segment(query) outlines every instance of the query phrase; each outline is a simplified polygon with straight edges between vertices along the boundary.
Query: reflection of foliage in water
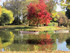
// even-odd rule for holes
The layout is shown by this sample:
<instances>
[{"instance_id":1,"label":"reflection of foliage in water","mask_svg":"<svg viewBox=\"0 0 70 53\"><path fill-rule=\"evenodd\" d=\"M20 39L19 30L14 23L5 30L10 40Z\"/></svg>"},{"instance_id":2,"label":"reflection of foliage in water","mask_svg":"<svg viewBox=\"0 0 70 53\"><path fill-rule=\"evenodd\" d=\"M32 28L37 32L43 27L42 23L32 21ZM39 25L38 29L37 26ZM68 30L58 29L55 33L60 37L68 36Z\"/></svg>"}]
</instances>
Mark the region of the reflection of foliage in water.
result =
<instances>
[{"instance_id":1,"label":"reflection of foliage in water","mask_svg":"<svg viewBox=\"0 0 70 53\"><path fill-rule=\"evenodd\" d=\"M40 34L39 35L31 34L22 34L18 31L13 31L13 32L15 35L15 40L19 40L18 41L22 39L23 40L29 40L27 39L32 40L37 40L42 39L40 38L42 34L46 35L47 32L40 32ZM50 34L51 32L50 37L53 38L51 37L53 33L51 31ZM44 39L45 39L45 38L44 37Z\"/></svg>"},{"instance_id":2,"label":"reflection of foliage in water","mask_svg":"<svg viewBox=\"0 0 70 53\"><path fill-rule=\"evenodd\" d=\"M52 48L56 48L53 46L55 42L48 33L45 35L43 34L40 36L41 40L40 39L41 44L39 44L40 48L40 50L55 50ZM46 40L43 40L44 39ZM55 44L55 46L56 46L56 45Z\"/></svg>"},{"instance_id":3,"label":"reflection of foliage in water","mask_svg":"<svg viewBox=\"0 0 70 53\"><path fill-rule=\"evenodd\" d=\"M59 33L61 34L56 34L56 36L59 42L61 43L65 41L70 37L70 33Z\"/></svg>"},{"instance_id":4,"label":"reflection of foliage in water","mask_svg":"<svg viewBox=\"0 0 70 53\"><path fill-rule=\"evenodd\" d=\"M70 45L66 45L68 49L70 49Z\"/></svg>"},{"instance_id":5,"label":"reflection of foliage in water","mask_svg":"<svg viewBox=\"0 0 70 53\"><path fill-rule=\"evenodd\" d=\"M45 37L47 32L46 31L45 32L40 32L40 34L39 35L35 35L35 34L21 34L19 31L13 31L13 33L12 32L11 33L9 31L2 31L0 32L0 36L3 44L2 45L7 45L5 47L7 46L10 45L9 47L11 51L33 51L33 50L39 50L40 48L38 44L30 44L25 41L31 40L30 41L36 41L34 43L37 43L40 40L42 39L42 36L41 35L45 35ZM45 47L46 46L47 49L46 50L50 49L49 50L56 50L57 47L57 44L55 43L57 38L59 42L62 43L63 41L66 41L70 36L69 35L70 35L70 33L67 33L67 34L66 33L54 34L53 31L48 32L48 34L50 34L50 37L54 41L54 43L50 45L48 45L46 46L46 44L45 45L41 45ZM14 43L13 44L11 44L13 42L13 39L14 39ZM67 45L68 49L70 45ZM15 34L15 38L14 38L14 34ZM44 38L43 39L46 39L46 37ZM18 41L18 42L15 42L15 41ZM4 43L7 43L7 44L4 44ZM12 34L12 36L10 34ZM13 34L13 33L15 33ZM4 34L6 34L4 35ZM3 36L5 36L3 37ZM5 37L7 37L5 38ZM10 40L10 39L12 39ZM4 41L4 40L6 40ZM1 43L1 41L0 42ZM8 43L10 43L8 44ZM19 46L21 46L19 47ZM52 46L50 47L50 46ZM2 34L1 34L2 33ZM3 36L2 35L3 35ZM13 38L12 38L13 37ZM10 45L11 44L11 45ZM1 45L0 45L1 46ZM48 47L49 47L49 48ZM7 49L7 48L6 48ZM42 49L42 48L41 49Z\"/></svg>"},{"instance_id":6,"label":"reflection of foliage in water","mask_svg":"<svg viewBox=\"0 0 70 53\"><path fill-rule=\"evenodd\" d=\"M2 44L2 46L0 47L5 48L7 45L8 47L11 43L12 45L12 43L14 40L14 34L10 31L1 31L0 34L0 44Z\"/></svg>"},{"instance_id":7,"label":"reflection of foliage in water","mask_svg":"<svg viewBox=\"0 0 70 53\"><path fill-rule=\"evenodd\" d=\"M67 46L66 44L67 48L69 48L70 50L70 37L66 40Z\"/></svg>"},{"instance_id":8,"label":"reflection of foliage in water","mask_svg":"<svg viewBox=\"0 0 70 53\"><path fill-rule=\"evenodd\" d=\"M13 51L33 51L34 49L34 45L26 44L20 44L22 43L18 44L14 43L16 44L12 44L10 47L10 50Z\"/></svg>"},{"instance_id":9,"label":"reflection of foliage in water","mask_svg":"<svg viewBox=\"0 0 70 53\"><path fill-rule=\"evenodd\" d=\"M2 49L2 42L0 37L0 49Z\"/></svg>"},{"instance_id":10,"label":"reflection of foliage in water","mask_svg":"<svg viewBox=\"0 0 70 53\"><path fill-rule=\"evenodd\" d=\"M0 31L0 35L2 42L7 42L10 38L10 32L8 31Z\"/></svg>"},{"instance_id":11,"label":"reflection of foliage in water","mask_svg":"<svg viewBox=\"0 0 70 53\"><path fill-rule=\"evenodd\" d=\"M41 36L42 34L46 35L47 32L43 32L38 35L32 34L22 34L18 31L13 31L13 32L15 35L14 41L18 41L16 42L15 42L9 46L11 51L30 51L39 50L40 48L38 42L39 44L39 40L41 40ZM51 44L54 46L50 48L52 48L52 50L56 50L57 45L56 44L56 43ZM50 38L52 39L52 36L51 38L52 34L51 32ZM48 48L50 45L47 45ZM55 41L54 38L53 41ZM28 42L31 41L31 43ZM42 38L45 39L47 38ZM43 46L45 46L44 44ZM48 38L49 38L49 37L48 36ZM32 43L32 41L33 41L33 42ZM20 46L20 47L19 48L19 46ZM46 50L47 50L47 49L46 48Z\"/></svg>"}]
</instances>

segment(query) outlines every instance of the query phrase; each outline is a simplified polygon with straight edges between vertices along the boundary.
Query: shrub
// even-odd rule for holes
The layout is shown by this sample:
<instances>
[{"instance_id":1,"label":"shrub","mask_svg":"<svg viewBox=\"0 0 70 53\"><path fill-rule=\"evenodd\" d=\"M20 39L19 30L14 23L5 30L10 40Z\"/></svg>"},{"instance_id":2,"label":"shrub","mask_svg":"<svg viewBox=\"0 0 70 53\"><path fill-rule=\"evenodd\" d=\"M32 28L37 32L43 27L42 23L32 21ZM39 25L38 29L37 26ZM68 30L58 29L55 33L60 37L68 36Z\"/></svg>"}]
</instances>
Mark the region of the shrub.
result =
<instances>
[{"instance_id":1,"label":"shrub","mask_svg":"<svg viewBox=\"0 0 70 53\"><path fill-rule=\"evenodd\" d=\"M2 13L0 17L0 25L11 24L14 20L13 14L12 11L8 10L4 8L2 8Z\"/></svg>"}]
</instances>

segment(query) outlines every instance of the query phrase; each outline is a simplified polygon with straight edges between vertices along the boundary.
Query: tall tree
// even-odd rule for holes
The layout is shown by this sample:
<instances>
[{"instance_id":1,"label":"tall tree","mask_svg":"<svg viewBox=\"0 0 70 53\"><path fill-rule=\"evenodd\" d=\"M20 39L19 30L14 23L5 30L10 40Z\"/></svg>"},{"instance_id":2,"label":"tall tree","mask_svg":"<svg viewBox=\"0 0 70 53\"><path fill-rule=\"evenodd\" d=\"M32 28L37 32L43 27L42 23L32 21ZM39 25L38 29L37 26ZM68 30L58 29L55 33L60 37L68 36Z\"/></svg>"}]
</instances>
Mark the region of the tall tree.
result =
<instances>
[{"instance_id":1,"label":"tall tree","mask_svg":"<svg viewBox=\"0 0 70 53\"><path fill-rule=\"evenodd\" d=\"M56 9L53 8L56 7L56 2L53 0L47 0L49 1L45 0L47 1L46 4L48 7L47 6L47 10L49 13L53 13L51 12Z\"/></svg>"},{"instance_id":2,"label":"tall tree","mask_svg":"<svg viewBox=\"0 0 70 53\"><path fill-rule=\"evenodd\" d=\"M31 3L35 3L36 2L37 4L38 0L26 0L25 3L25 5L23 11L23 22L24 24L27 20L27 12L28 14L27 5L29 5Z\"/></svg>"},{"instance_id":3,"label":"tall tree","mask_svg":"<svg viewBox=\"0 0 70 53\"><path fill-rule=\"evenodd\" d=\"M49 22L50 24L51 16L50 18L50 13L47 12L46 8L47 6L43 0L39 0L39 3L30 3L28 6L28 17L27 17L30 23L34 24L38 26L40 24L44 24L48 25Z\"/></svg>"},{"instance_id":4,"label":"tall tree","mask_svg":"<svg viewBox=\"0 0 70 53\"><path fill-rule=\"evenodd\" d=\"M11 10L14 14L15 19L13 23L11 24L17 24L17 26L20 22L21 24L20 16L24 15L23 14L23 10L25 7L24 8L25 4L25 0L5 0L7 1L3 3L3 5L6 9Z\"/></svg>"},{"instance_id":5,"label":"tall tree","mask_svg":"<svg viewBox=\"0 0 70 53\"><path fill-rule=\"evenodd\" d=\"M7 1L3 3L3 6L9 10L10 10L14 13L14 17L18 17L17 16L19 17L22 11L22 9L25 7L23 7L25 2L22 0L5 0Z\"/></svg>"}]
</instances>

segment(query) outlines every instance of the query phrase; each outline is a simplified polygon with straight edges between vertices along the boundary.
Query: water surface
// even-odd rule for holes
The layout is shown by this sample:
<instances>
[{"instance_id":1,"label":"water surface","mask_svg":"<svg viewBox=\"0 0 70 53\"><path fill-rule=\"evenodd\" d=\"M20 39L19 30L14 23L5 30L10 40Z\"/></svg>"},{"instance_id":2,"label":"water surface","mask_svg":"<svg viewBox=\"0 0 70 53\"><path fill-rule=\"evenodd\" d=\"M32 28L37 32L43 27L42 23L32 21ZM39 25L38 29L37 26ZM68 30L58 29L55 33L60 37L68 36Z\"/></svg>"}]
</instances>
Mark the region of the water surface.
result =
<instances>
[{"instance_id":1,"label":"water surface","mask_svg":"<svg viewBox=\"0 0 70 53\"><path fill-rule=\"evenodd\" d=\"M3 30L5 31L0 31L0 51L35 51L36 50L40 51L47 50L45 51L52 50L52 51L55 50L66 51L70 51L70 33L53 33L52 31L46 32L41 32L37 33L36 31L37 35L36 33L35 35L35 31L29 33L25 32L27 33L21 33L21 31L9 31ZM22 32L24 32L23 30ZM34 32L34 33L33 34L33 32Z\"/></svg>"}]
</instances>

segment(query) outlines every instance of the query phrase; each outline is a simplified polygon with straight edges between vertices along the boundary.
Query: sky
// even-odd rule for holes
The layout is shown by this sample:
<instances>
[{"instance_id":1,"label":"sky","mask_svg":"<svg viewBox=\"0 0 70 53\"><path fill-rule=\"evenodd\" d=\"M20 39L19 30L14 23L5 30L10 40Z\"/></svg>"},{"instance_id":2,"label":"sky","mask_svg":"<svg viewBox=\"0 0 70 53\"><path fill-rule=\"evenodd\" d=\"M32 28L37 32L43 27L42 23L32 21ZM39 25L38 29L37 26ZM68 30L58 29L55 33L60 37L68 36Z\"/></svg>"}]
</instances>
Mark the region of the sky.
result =
<instances>
[{"instance_id":1,"label":"sky","mask_svg":"<svg viewBox=\"0 0 70 53\"><path fill-rule=\"evenodd\" d=\"M7 0L0 0L0 5L3 5L3 2Z\"/></svg>"},{"instance_id":2,"label":"sky","mask_svg":"<svg viewBox=\"0 0 70 53\"><path fill-rule=\"evenodd\" d=\"M58 12L63 10L61 8L60 5L57 5L57 9L55 10ZM5 0L1 0L0 5L3 5L3 2L7 1ZM58 1L59 3L59 0Z\"/></svg>"},{"instance_id":3,"label":"sky","mask_svg":"<svg viewBox=\"0 0 70 53\"><path fill-rule=\"evenodd\" d=\"M56 9L57 12L62 11L62 9L60 5L56 4L57 8Z\"/></svg>"}]
</instances>

